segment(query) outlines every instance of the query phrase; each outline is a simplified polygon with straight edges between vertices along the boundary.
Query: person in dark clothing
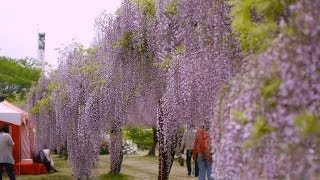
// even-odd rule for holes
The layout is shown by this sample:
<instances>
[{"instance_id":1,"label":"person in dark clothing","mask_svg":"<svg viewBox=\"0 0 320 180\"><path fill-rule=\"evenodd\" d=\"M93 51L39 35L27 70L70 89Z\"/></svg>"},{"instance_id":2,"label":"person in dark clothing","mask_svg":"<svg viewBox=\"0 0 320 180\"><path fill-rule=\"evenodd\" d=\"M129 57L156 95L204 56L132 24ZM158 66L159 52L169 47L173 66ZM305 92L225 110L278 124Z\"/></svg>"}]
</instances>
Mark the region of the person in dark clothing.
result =
<instances>
[{"instance_id":1,"label":"person in dark clothing","mask_svg":"<svg viewBox=\"0 0 320 180\"><path fill-rule=\"evenodd\" d=\"M54 167L53 161L50 156L50 154L46 154L48 151L48 149L44 149L46 150L41 150L34 154L33 158L33 162L38 163L43 163L46 169L47 173L56 172L58 172Z\"/></svg>"},{"instance_id":2,"label":"person in dark clothing","mask_svg":"<svg viewBox=\"0 0 320 180\"><path fill-rule=\"evenodd\" d=\"M184 134L181 144L181 147L180 151L182 154L185 148L186 150L186 161L187 165L188 175L191 175L193 171L194 173L194 174L197 178L199 174L198 162L197 164L197 159L194 160L195 165L193 170L192 167L191 161L195 139L196 134L196 130L192 128L189 128L189 130L188 128Z\"/></svg>"},{"instance_id":3,"label":"person in dark clothing","mask_svg":"<svg viewBox=\"0 0 320 180\"><path fill-rule=\"evenodd\" d=\"M11 180L15 180L14 166L15 162L11 153L12 148L15 144L12 139L12 138L9 133L9 126L6 124L5 124L0 127L0 180L2 180L2 171L4 166L5 168L5 169L10 179Z\"/></svg>"}]
</instances>

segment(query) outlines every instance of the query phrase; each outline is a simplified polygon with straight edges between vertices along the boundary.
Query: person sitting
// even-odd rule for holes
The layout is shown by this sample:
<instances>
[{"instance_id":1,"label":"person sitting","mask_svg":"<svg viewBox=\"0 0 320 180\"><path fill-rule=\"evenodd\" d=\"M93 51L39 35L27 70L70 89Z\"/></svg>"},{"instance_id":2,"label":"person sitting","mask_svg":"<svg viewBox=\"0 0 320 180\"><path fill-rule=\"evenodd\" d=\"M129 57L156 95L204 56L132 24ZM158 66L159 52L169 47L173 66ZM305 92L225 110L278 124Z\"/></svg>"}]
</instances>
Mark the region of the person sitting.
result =
<instances>
[{"instance_id":1,"label":"person sitting","mask_svg":"<svg viewBox=\"0 0 320 180\"><path fill-rule=\"evenodd\" d=\"M53 172L58 172L54 167L54 163L52 159L50 154L50 150L49 149L45 149L41 151L40 151L34 155L33 160L33 162L38 163L43 163L46 169L46 170L48 173Z\"/></svg>"},{"instance_id":2,"label":"person sitting","mask_svg":"<svg viewBox=\"0 0 320 180\"><path fill-rule=\"evenodd\" d=\"M45 156L44 161L45 162L43 162L46 168L47 172L59 172L55 169L54 165L54 162L52 158L51 157L50 153L50 149L43 149L43 152Z\"/></svg>"}]
</instances>

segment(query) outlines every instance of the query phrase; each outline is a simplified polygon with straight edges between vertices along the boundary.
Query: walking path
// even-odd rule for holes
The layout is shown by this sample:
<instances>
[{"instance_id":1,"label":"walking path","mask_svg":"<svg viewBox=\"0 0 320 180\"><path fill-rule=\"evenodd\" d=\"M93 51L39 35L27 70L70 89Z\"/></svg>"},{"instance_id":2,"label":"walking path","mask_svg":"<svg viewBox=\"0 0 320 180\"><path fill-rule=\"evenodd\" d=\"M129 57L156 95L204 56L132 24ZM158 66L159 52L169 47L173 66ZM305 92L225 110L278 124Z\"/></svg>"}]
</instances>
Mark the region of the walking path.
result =
<instances>
[{"instance_id":1,"label":"walking path","mask_svg":"<svg viewBox=\"0 0 320 180\"><path fill-rule=\"evenodd\" d=\"M157 180L158 176L158 157L154 157L144 156L144 154L139 153L139 155L125 155L123 161L122 166L121 173L132 177L132 179ZM189 176L187 175L187 171L186 164L182 167L175 161L172 167L169 179L172 180L197 180L197 178L193 176ZM106 163L109 167L109 163L110 161L109 156L105 157L101 159L102 164L100 165L106 165Z\"/></svg>"}]
</instances>

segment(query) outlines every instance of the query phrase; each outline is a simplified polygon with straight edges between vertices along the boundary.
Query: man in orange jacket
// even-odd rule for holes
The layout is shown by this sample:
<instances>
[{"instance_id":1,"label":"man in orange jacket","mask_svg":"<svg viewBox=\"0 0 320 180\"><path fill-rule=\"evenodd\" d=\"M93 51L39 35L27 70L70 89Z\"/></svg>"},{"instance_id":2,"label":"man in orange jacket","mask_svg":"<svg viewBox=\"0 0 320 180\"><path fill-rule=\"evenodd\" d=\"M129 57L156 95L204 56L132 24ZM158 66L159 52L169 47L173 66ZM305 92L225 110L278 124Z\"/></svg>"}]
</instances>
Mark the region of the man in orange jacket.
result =
<instances>
[{"instance_id":1,"label":"man in orange jacket","mask_svg":"<svg viewBox=\"0 0 320 180\"><path fill-rule=\"evenodd\" d=\"M212 180L215 179L211 176L212 168L212 155L211 138L208 132L210 128L204 126L198 130L196 135L195 142L192 155L193 159L197 158L198 162L199 170L199 180L205 180L207 175L208 180Z\"/></svg>"}]
</instances>

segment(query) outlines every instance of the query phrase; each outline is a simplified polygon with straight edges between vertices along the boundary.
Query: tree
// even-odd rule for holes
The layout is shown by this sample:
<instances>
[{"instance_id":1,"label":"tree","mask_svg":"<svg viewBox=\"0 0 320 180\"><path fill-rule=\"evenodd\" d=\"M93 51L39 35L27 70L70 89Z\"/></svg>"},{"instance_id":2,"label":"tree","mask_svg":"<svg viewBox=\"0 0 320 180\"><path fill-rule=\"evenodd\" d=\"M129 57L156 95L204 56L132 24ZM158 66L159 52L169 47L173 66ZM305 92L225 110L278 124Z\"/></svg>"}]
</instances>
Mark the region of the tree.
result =
<instances>
[{"instance_id":1,"label":"tree","mask_svg":"<svg viewBox=\"0 0 320 180\"><path fill-rule=\"evenodd\" d=\"M21 100L25 99L26 93L28 92L31 87L33 83L37 82L40 77L41 70L40 69L37 65L34 59L14 59L7 57L2 57L4 56L0 57L0 66L1 70L0 75L0 91L2 94L6 94L8 95L8 99L12 101L15 101L15 97L19 96L20 94L19 100Z\"/></svg>"},{"instance_id":2,"label":"tree","mask_svg":"<svg viewBox=\"0 0 320 180\"><path fill-rule=\"evenodd\" d=\"M145 127L128 127L123 130L124 136L127 140L128 139L132 140L133 143L137 144L138 148L144 150L148 149L151 147L153 139L152 138L152 130L144 128Z\"/></svg>"},{"instance_id":3,"label":"tree","mask_svg":"<svg viewBox=\"0 0 320 180\"><path fill-rule=\"evenodd\" d=\"M156 127L152 127L152 144L148 153L149 156L155 156L156 154L155 155L156 146L158 142L157 131Z\"/></svg>"},{"instance_id":4,"label":"tree","mask_svg":"<svg viewBox=\"0 0 320 180\"><path fill-rule=\"evenodd\" d=\"M159 159L159 167L164 168L160 170L159 179L168 179L176 147L179 141L179 130L182 125L189 125L195 127L199 127L204 124L211 124L211 120L214 116L214 112L215 102L218 97L220 89L237 73L241 57L239 47L231 28L229 14L230 6L226 5L224 1L201 0L197 1L188 0L184 1L167 0L157 1L157 11L156 15L158 28L156 36L158 61L167 68L166 77L166 87L162 97L162 116L158 121L162 123L159 129L162 140L159 139L159 152L162 156Z\"/></svg>"},{"instance_id":5,"label":"tree","mask_svg":"<svg viewBox=\"0 0 320 180\"><path fill-rule=\"evenodd\" d=\"M157 127L157 132L159 143L159 180L169 179L176 148L179 142L179 131L182 125L199 126L212 123L211 135L213 139L215 178L224 179L242 174L249 179L279 179L295 177L303 174L314 175L319 171L319 70L319 4L306 0L284 0L272 2L265 0L258 1L246 0L232 1L228 4L226 0L186 0L182 1L176 0L124 0L116 16L102 14L97 20L97 37L92 47L88 49L78 46L72 46L64 54L56 76L51 80L57 82L60 89L55 89L50 96L47 82L41 80L38 91L31 96L41 103L47 93L54 108L57 131L63 140L67 140L70 161L73 172L79 176L90 176L98 160L101 132L111 131L110 155L111 163L111 173L120 173L123 158L122 149L122 128L133 126ZM42 122L49 124L45 108L40 108L38 119ZM91 153L92 157L84 156ZM249 26L243 26L242 21Z\"/></svg>"}]
</instances>

